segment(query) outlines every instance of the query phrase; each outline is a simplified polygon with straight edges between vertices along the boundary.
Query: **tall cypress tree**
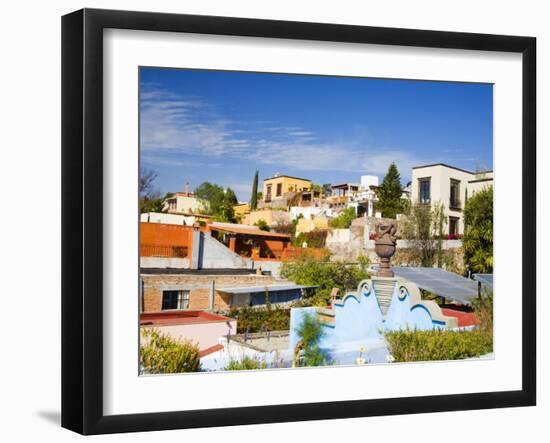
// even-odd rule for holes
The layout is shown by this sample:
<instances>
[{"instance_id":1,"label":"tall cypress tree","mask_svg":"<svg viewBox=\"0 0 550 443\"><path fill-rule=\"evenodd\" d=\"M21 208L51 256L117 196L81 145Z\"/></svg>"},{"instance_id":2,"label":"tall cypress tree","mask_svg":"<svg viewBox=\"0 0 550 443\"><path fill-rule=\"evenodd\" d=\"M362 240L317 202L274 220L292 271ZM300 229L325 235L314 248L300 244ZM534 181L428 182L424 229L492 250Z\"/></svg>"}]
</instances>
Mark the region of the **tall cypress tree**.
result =
<instances>
[{"instance_id":1,"label":"tall cypress tree","mask_svg":"<svg viewBox=\"0 0 550 443\"><path fill-rule=\"evenodd\" d=\"M399 171L393 161L390 165L381 185L377 188L376 192L378 199L376 206L377 210L381 212L383 217L390 218L396 218L396 215L403 211L403 203L401 198L402 190Z\"/></svg>"},{"instance_id":2,"label":"tall cypress tree","mask_svg":"<svg viewBox=\"0 0 550 443\"><path fill-rule=\"evenodd\" d=\"M251 210L253 210L257 209L257 204L258 184L258 180L259 172L260 171L256 170L253 181L251 198L250 202L250 206Z\"/></svg>"}]
</instances>

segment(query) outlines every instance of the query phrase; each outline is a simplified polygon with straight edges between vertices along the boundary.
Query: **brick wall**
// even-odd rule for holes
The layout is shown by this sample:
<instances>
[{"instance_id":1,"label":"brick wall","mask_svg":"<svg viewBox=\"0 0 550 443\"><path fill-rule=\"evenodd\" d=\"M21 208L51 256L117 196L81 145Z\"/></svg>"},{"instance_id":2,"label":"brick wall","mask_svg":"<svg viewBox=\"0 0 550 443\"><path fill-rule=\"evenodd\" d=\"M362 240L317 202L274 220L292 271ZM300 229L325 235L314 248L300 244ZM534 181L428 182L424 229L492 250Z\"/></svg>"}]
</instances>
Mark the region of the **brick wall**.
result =
<instances>
[{"instance_id":1,"label":"brick wall","mask_svg":"<svg viewBox=\"0 0 550 443\"><path fill-rule=\"evenodd\" d=\"M196 275L191 274L173 275L152 275L142 274L141 277L143 281L143 309L145 312L154 311L160 311L162 308L162 294L164 290L190 290L189 305L189 309L199 310L209 309L209 298L211 283L214 279L216 289L233 287L248 286L260 286L272 284L276 281L275 277L251 274L249 275ZM224 310L230 308L231 296L216 290L215 297L215 310Z\"/></svg>"}]
</instances>

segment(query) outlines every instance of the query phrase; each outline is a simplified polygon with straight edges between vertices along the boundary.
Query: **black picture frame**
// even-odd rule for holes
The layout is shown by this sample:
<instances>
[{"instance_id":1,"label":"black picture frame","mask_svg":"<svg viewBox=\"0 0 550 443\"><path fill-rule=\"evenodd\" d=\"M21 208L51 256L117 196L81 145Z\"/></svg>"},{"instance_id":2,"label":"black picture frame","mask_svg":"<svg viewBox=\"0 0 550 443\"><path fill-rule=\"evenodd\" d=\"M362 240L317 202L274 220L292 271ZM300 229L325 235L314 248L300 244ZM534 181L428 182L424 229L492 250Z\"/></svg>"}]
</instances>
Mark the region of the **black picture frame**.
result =
<instances>
[{"instance_id":1,"label":"black picture frame","mask_svg":"<svg viewBox=\"0 0 550 443\"><path fill-rule=\"evenodd\" d=\"M83 434L94 434L296 421L525 406L536 405L536 105L536 38L525 37L417 30L206 16L84 9L64 16L62 20L62 426ZM523 75L522 120L522 175L523 195L522 270L523 274L522 305L522 390L513 391L299 404L292 404L106 416L103 412L103 345L102 341L103 193L103 97L103 30L108 28L307 40L509 52L522 54Z\"/></svg>"}]
</instances>

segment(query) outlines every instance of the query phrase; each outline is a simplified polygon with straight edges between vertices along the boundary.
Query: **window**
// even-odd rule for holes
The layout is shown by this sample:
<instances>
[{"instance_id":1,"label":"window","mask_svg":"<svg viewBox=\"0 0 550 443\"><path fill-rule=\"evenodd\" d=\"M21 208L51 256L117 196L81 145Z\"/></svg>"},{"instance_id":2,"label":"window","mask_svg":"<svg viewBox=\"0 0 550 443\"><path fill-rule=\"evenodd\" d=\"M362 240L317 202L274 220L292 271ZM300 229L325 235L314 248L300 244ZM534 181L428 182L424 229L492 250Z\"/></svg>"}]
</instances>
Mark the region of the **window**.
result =
<instances>
[{"instance_id":1,"label":"window","mask_svg":"<svg viewBox=\"0 0 550 443\"><path fill-rule=\"evenodd\" d=\"M266 193L265 200L266 202L270 202L271 200L272 189L272 185L271 184L267 184L269 185L266 185Z\"/></svg>"},{"instance_id":2,"label":"window","mask_svg":"<svg viewBox=\"0 0 550 443\"><path fill-rule=\"evenodd\" d=\"M282 183L278 183L276 186L276 196L279 197L282 195Z\"/></svg>"},{"instance_id":3,"label":"window","mask_svg":"<svg viewBox=\"0 0 550 443\"><path fill-rule=\"evenodd\" d=\"M431 198L430 193L430 189L431 179L429 178L423 178L418 180L419 184L419 203L422 204L430 204Z\"/></svg>"},{"instance_id":4,"label":"window","mask_svg":"<svg viewBox=\"0 0 550 443\"><path fill-rule=\"evenodd\" d=\"M167 291L163 291L162 304L162 310L181 310L189 308L189 299L190 291L186 290L169 290Z\"/></svg>"},{"instance_id":5,"label":"window","mask_svg":"<svg viewBox=\"0 0 550 443\"><path fill-rule=\"evenodd\" d=\"M457 236L459 233L458 229L459 223L459 218L457 217L449 217L449 235L453 236Z\"/></svg>"},{"instance_id":6,"label":"window","mask_svg":"<svg viewBox=\"0 0 550 443\"><path fill-rule=\"evenodd\" d=\"M459 180L451 179L450 182L450 203L449 205L450 209L460 209L461 205L460 200L460 182Z\"/></svg>"}]
</instances>

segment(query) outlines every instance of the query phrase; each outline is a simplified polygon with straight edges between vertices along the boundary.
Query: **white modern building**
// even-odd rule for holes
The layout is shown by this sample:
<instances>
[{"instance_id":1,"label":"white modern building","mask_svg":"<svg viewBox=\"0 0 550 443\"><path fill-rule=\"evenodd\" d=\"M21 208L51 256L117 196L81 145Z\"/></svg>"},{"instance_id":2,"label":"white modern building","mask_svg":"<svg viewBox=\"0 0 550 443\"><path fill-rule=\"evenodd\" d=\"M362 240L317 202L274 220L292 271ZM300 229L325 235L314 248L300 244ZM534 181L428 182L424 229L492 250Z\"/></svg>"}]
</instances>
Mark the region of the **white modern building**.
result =
<instances>
[{"instance_id":1,"label":"white modern building","mask_svg":"<svg viewBox=\"0 0 550 443\"><path fill-rule=\"evenodd\" d=\"M476 173L441 163L412 167L411 200L413 204L429 205L442 204L446 221L445 232L450 235L462 235L464 231L463 209L468 197L485 188L493 185L494 176L492 171Z\"/></svg>"}]
</instances>

